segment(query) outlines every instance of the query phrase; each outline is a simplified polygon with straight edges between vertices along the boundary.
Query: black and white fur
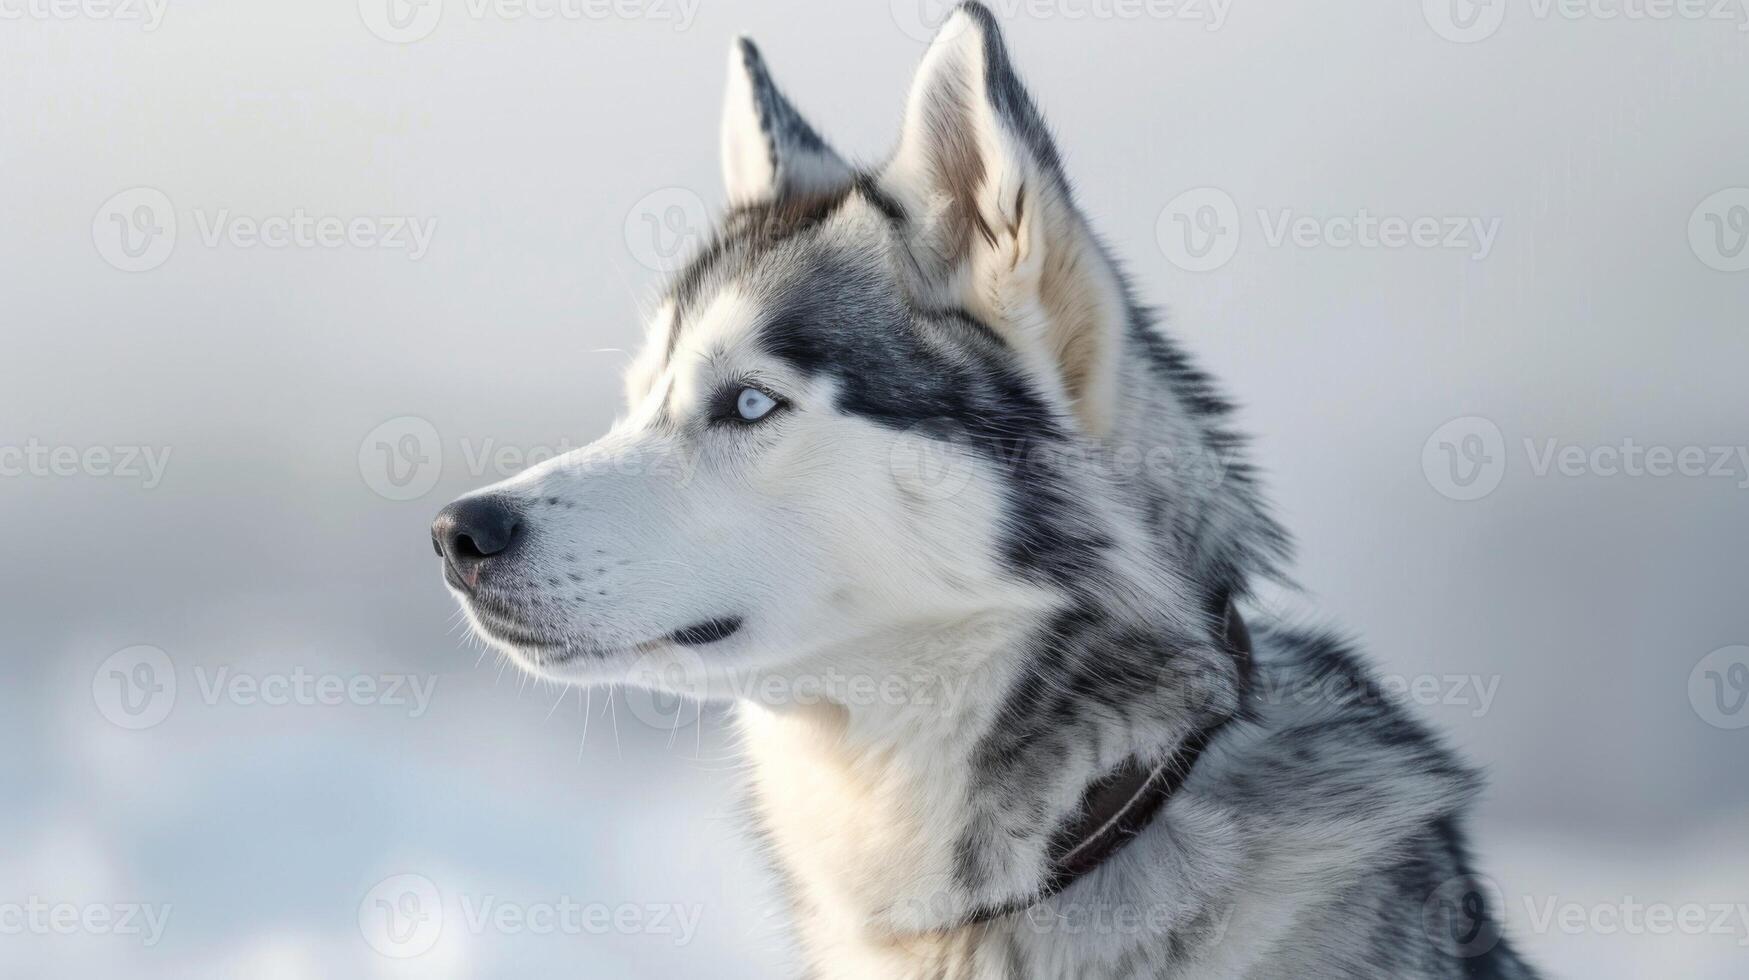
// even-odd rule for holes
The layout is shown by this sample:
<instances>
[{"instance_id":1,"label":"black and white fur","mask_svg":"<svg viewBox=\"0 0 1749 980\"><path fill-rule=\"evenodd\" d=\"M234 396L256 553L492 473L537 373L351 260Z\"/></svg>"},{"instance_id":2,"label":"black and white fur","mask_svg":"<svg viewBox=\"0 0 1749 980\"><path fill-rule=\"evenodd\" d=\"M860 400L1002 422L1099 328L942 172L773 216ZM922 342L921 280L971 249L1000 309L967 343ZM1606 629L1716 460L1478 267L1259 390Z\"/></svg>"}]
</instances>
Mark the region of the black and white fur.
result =
<instances>
[{"instance_id":1,"label":"black and white fur","mask_svg":"<svg viewBox=\"0 0 1749 980\"><path fill-rule=\"evenodd\" d=\"M750 41L734 45L721 143L730 209L717 236L670 285L627 382L629 411L601 441L450 505L435 528L448 579L478 632L536 674L578 684L681 677L688 692L732 696L750 767L749 812L786 891L807 976L826 978L1529 978L1506 943L1474 941L1493 913L1476 907L1460 821L1478 778L1374 685L1357 659L1330 636L1254 621L1255 672L1248 687L1218 635L1221 603L1278 574L1287 539L1265 511L1221 395L1160 332L1076 207L1060 158L987 10L967 3L946 24L918 70L897 151L873 169L846 164L779 92ZM1143 832L1090 874L1043 900L1052 832L1073 822L1087 787L1125 760L1159 761L1200 729L1232 715L1184 784ZM482 505L505 517L490 548L465 538ZM771 696L805 686L822 697ZM774 406L750 420L740 405Z\"/></svg>"}]
</instances>

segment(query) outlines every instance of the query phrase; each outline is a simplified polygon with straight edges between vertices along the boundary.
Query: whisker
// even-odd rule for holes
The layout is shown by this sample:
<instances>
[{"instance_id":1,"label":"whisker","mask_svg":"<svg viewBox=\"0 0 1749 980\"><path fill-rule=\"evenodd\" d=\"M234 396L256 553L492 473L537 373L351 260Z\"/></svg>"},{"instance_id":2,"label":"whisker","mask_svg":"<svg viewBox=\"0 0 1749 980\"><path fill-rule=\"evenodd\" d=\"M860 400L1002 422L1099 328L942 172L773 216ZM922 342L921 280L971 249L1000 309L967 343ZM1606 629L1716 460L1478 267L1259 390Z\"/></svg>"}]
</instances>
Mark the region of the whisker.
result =
<instances>
[{"instance_id":1,"label":"whisker","mask_svg":"<svg viewBox=\"0 0 1749 980\"><path fill-rule=\"evenodd\" d=\"M608 703L615 740L616 756L623 760L619 735L617 724L617 715L616 702L611 693L608 699Z\"/></svg>"},{"instance_id":2,"label":"whisker","mask_svg":"<svg viewBox=\"0 0 1749 980\"><path fill-rule=\"evenodd\" d=\"M567 689L560 688L558 700L554 702L545 719L543 719L543 723L549 722L559 706L563 704L567 693Z\"/></svg>"}]
</instances>

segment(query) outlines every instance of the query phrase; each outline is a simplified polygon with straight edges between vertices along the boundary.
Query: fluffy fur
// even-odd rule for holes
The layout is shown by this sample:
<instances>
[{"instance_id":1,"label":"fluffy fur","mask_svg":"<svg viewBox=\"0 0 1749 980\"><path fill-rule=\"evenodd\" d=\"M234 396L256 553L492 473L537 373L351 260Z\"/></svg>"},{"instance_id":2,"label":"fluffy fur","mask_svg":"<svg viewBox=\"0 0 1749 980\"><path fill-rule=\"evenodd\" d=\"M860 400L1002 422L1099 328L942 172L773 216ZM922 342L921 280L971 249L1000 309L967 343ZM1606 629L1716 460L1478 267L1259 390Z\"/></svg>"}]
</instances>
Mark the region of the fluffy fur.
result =
<instances>
[{"instance_id":1,"label":"fluffy fur","mask_svg":"<svg viewBox=\"0 0 1749 980\"><path fill-rule=\"evenodd\" d=\"M1287 539L1265 511L1223 399L1155 327L1077 208L1059 156L987 10L971 3L955 12L919 68L895 155L869 170L848 166L778 90L750 41L734 45L721 142L730 208L715 239L673 280L627 381L629 412L603 440L451 505L436 529L450 582L478 631L531 671L570 683L648 682L699 696L734 697L751 767L748 811L786 889L807 974L824 978L1431 978L1531 976L1510 951L1471 894L1460 820L1478 779L1373 685L1356 658L1330 637L1254 622L1256 669L1249 686L1219 638L1219 609L1280 569ZM1161 760L1196 731L1232 717L1161 813L1116 855L1060 893L1043 900L1052 831L1074 822L1086 788L1126 759ZM487 500L515 516L492 549L470 545L467 507ZM753 390L777 407L755 420L738 414Z\"/></svg>"}]
</instances>

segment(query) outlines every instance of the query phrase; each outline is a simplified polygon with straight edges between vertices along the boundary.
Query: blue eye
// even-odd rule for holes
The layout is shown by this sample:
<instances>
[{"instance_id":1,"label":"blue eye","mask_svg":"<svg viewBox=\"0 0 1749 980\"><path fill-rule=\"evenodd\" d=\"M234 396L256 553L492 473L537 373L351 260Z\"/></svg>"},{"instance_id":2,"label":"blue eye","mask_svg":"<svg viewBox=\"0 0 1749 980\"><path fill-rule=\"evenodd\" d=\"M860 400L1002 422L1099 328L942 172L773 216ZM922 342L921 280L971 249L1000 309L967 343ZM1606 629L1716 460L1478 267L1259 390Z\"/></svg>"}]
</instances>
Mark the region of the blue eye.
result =
<instances>
[{"instance_id":1,"label":"blue eye","mask_svg":"<svg viewBox=\"0 0 1749 980\"><path fill-rule=\"evenodd\" d=\"M757 421L764 418L778 406L777 401L769 395L755 388L742 388L736 397L736 412L743 421Z\"/></svg>"}]
</instances>

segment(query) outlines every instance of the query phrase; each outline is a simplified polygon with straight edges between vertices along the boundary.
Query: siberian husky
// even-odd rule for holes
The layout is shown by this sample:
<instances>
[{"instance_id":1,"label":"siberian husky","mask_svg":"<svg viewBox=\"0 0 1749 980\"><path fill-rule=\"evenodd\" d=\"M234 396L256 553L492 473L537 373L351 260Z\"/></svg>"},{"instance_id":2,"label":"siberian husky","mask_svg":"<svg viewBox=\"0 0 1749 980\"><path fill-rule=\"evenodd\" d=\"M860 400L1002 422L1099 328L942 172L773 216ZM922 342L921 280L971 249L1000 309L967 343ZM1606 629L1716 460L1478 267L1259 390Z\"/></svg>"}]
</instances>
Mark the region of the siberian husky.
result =
<instances>
[{"instance_id":1,"label":"siberian husky","mask_svg":"<svg viewBox=\"0 0 1749 980\"><path fill-rule=\"evenodd\" d=\"M847 164L779 91L750 41L733 45L720 147L729 206L717 234L670 282L626 381L627 412L601 440L449 504L432 527L445 578L477 632L531 673L572 685L640 683L735 701L734 718L749 761L748 815L787 899L804 974L822 978L1530 978L1502 936L1494 888L1471 870L1461 820L1479 782L1328 634L1240 617L1255 585L1280 578L1288 543L1264 505L1221 394L1158 329L1075 203L1062 161L987 9L966 3L946 21L915 75L896 151L878 167Z\"/></svg>"}]
</instances>

